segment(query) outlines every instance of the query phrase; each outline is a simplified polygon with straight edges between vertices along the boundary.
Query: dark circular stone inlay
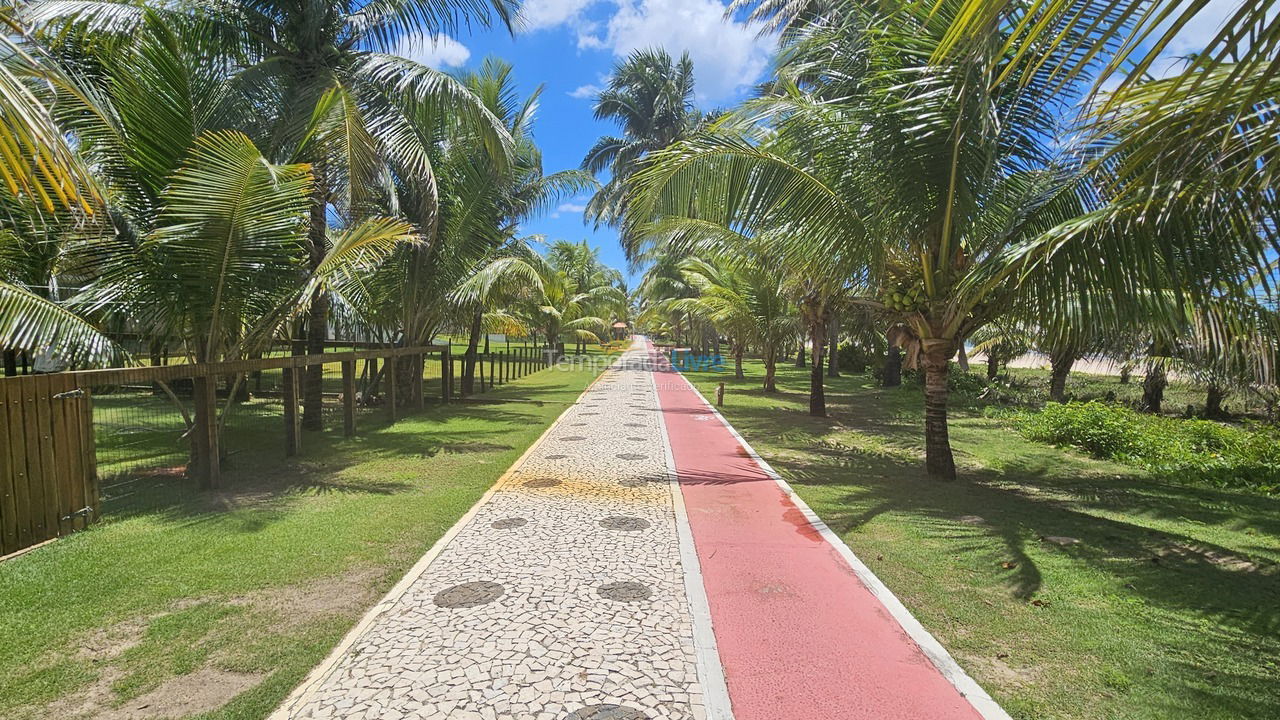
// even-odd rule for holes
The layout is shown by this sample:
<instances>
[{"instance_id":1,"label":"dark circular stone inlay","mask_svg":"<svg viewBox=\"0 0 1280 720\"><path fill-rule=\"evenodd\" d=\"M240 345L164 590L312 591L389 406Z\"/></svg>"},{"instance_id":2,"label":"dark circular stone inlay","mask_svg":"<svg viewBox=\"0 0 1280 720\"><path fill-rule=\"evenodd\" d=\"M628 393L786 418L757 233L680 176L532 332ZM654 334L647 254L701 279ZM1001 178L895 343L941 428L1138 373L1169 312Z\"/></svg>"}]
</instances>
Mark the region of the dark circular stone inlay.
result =
<instances>
[{"instance_id":1,"label":"dark circular stone inlay","mask_svg":"<svg viewBox=\"0 0 1280 720\"><path fill-rule=\"evenodd\" d=\"M563 441L579 441L587 439L585 436L578 436L567 436L560 438Z\"/></svg>"},{"instance_id":2,"label":"dark circular stone inlay","mask_svg":"<svg viewBox=\"0 0 1280 720\"><path fill-rule=\"evenodd\" d=\"M629 516L612 516L600 520L599 524L606 529L624 531L635 531L648 529L651 525L648 521L641 518Z\"/></svg>"},{"instance_id":3,"label":"dark circular stone inlay","mask_svg":"<svg viewBox=\"0 0 1280 720\"><path fill-rule=\"evenodd\" d=\"M528 520L521 517L510 517L501 519L496 521L491 524L492 528L501 530L518 528L527 524Z\"/></svg>"},{"instance_id":4,"label":"dark circular stone inlay","mask_svg":"<svg viewBox=\"0 0 1280 720\"><path fill-rule=\"evenodd\" d=\"M643 454L635 453L620 453L615 456L619 458L630 461L641 460L647 458L647 455Z\"/></svg>"},{"instance_id":5,"label":"dark circular stone inlay","mask_svg":"<svg viewBox=\"0 0 1280 720\"><path fill-rule=\"evenodd\" d=\"M547 488L557 486L561 484L561 480L553 478L537 478L524 483L524 487L537 488Z\"/></svg>"},{"instance_id":6,"label":"dark circular stone inlay","mask_svg":"<svg viewBox=\"0 0 1280 720\"><path fill-rule=\"evenodd\" d=\"M600 704L585 707L575 711L566 716L566 720L649 720L649 716L639 710L629 707L611 704Z\"/></svg>"},{"instance_id":7,"label":"dark circular stone inlay","mask_svg":"<svg viewBox=\"0 0 1280 720\"><path fill-rule=\"evenodd\" d=\"M482 581L459 584L439 592L432 598L435 605L446 608L468 608L483 605L495 600L504 594L504 587L496 582Z\"/></svg>"},{"instance_id":8,"label":"dark circular stone inlay","mask_svg":"<svg viewBox=\"0 0 1280 720\"><path fill-rule=\"evenodd\" d=\"M651 597L652 591L647 585L638 582L625 581L605 584L597 588L597 592L602 598L622 602L640 602Z\"/></svg>"}]
</instances>

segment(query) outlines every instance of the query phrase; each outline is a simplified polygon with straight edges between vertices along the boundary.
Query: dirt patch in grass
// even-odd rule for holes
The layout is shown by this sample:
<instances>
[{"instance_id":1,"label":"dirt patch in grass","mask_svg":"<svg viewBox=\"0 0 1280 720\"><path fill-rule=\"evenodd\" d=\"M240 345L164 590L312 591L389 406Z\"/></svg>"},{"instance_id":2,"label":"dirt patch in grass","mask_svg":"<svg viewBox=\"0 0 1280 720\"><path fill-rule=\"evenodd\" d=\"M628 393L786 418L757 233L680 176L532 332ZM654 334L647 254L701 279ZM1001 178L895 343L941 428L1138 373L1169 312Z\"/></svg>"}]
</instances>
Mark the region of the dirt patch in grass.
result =
<instances>
[{"instance_id":1,"label":"dirt patch in grass","mask_svg":"<svg viewBox=\"0 0 1280 720\"><path fill-rule=\"evenodd\" d=\"M266 589L233 598L227 602L234 605L249 606L257 610L266 610L278 614L286 625L303 623L324 615L350 615L371 606L379 597L378 586L384 574L380 568L360 567L348 571L340 575L324 578L301 584Z\"/></svg>"},{"instance_id":2,"label":"dirt patch in grass","mask_svg":"<svg viewBox=\"0 0 1280 720\"><path fill-rule=\"evenodd\" d=\"M220 708L239 694L258 684L264 676L257 674L232 672L212 667L206 667L192 673L171 678L156 689L127 703L121 707L108 710L94 716L102 720L139 720L156 718L184 717Z\"/></svg>"},{"instance_id":3,"label":"dirt patch in grass","mask_svg":"<svg viewBox=\"0 0 1280 720\"><path fill-rule=\"evenodd\" d=\"M93 631L86 636L76 652L77 658L96 663L108 662L117 658L128 650L138 645L146 628L147 621L143 619L132 619L108 628Z\"/></svg>"}]
</instances>

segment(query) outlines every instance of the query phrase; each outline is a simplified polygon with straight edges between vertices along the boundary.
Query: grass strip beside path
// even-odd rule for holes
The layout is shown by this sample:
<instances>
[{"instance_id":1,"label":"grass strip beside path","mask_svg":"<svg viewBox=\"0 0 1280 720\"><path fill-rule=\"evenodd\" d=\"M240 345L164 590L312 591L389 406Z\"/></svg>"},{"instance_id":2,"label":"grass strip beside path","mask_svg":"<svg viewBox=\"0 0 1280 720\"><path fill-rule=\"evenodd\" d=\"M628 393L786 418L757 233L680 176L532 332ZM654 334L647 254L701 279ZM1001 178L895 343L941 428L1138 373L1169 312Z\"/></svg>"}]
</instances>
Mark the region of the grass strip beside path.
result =
<instances>
[{"instance_id":1,"label":"grass strip beside path","mask_svg":"<svg viewBox=\"0 0 1280 720\"><path fill-rule=\"evenodd\" d=\"M541 371L462 404L432 408L391 424L365 419L357 438L342 438L340 428L305 436L302 457L286 461L277 422L263 428L260 444L231 456L221 492L203 494L182 478L152 478L105 508L105 519L91 529L0 564L0 717L16 719L132 713L142 717L260 718L269 713L361 616L494 482L595 377L595 369Z\"/></svg>"},{"instance_id":2,"label":"grass strip beside path","mask_svg":"<svg viewBox=\"0 0 1280 720\"><path fill-rule=\"evenodd\" d=\"M896 594L957 659L1014 717L1022 719L1280 718L1280 498L1172 483L1140 470L1025 440L1018 432L956 397L951 434L961 472L958 482L929 481L923 474L922 391L913 385L884 390L867 374L828 379L828 419L807 416L809 371L780 364L777 395L761 392L762 366L748 362L748 380L734 381L731 373L689 373L689 377L709 399L719 381L726 384L725 416Z\"/></svg>"}]
</instances>

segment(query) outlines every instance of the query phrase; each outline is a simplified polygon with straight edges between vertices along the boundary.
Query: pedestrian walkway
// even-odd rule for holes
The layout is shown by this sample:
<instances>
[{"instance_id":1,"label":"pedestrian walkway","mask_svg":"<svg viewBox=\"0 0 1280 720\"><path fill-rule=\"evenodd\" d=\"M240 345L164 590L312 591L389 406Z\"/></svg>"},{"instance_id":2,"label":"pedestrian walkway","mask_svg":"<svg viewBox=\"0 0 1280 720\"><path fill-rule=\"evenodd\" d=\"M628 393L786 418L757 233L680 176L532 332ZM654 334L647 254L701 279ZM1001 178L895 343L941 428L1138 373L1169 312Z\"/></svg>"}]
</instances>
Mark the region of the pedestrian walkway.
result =
<instances>
[{"instance_id":1,"label":"pedestrian walkway","mask_svg":"<svg viewBox=\"0 0 1280 720\"><path fill-rule=\"evenodd\" d=\"M363 620L277 711L273 718L409 718L571 720L862 718L1000 718L1005 716L835 537L826 530L660 355L640 340L589 389Z\"/></svg>"}]
</instances>

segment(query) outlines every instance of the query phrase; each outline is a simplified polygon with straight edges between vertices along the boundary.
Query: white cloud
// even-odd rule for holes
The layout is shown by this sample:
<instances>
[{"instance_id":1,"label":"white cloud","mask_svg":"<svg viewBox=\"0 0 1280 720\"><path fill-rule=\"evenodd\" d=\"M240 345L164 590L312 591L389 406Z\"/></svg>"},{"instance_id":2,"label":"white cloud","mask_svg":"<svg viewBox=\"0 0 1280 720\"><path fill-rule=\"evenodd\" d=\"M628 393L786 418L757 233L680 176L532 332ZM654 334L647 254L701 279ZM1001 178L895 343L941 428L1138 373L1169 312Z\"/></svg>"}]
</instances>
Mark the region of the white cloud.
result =
<instances>
[{"instance_id":1,"label":"white cloud","mask_svg":"<svg viewBox=\"0 0 1280 720\"><path fill-rule=\"evenodd\" d=\"M433 35L415 34L403 37L395 48L393 54L411 59L433 68L456 67L465 64L472 54L466 46L447 35Z\"/></svg>"},{"instance_id":2,"label":"white cloud","mask_svg":"<svg viewBox=\"0 0 1280 720\"><path fill-rule=\"evenodd\" d=\"M536 30L549 28L562 24L580 20L582 12L590 6L595 4L598 0L526 0L521 7L520 17L523 22L523 28L527 30Z\"/></svg>"},{"instance_id":3,"label":"white cloud","mask_svg":"<svg viewBox=\"0 0 1280 720\"><path fill-rule=\"evenodd\" d=\"M600 35L579 34L579 47L606 47L621 59L638 48L663 47L675 57L687 50L693 60L699 99L714 101L726 99L739 90L757 82L766 67L776 43L775 37L757 37L758 27L724 19L725 4L717 0L610 0L616 4L617 12L607 21Z\"/></svg>"},{"instance_id":4,"label":"white cloud","mask_svg":"<svg viewBox=\"0 0 1280 720\"><path fill-rule=\"evenodd\" d=\"M699 100L710 103L728 100L738 91L758 81L776 45L775 37L757 37L757 27L723 19L727 3L722 0L527 0L522 9L525 30L538 30L563 26L576 35L579 50L606 50L619 59L638 49L663 47L676 58L686 50L693 59ZM591 85L585 85L569 93L574 97L588 97L598 89Z\"/></svg>"},{"instance_id":5,"label":"white cloud","mask_svg":"<svg viewBox=\"0 0 1280 720\"><path fill-rule=\"evenodd\" d=\"M566 93L571 97L579 99L589 99L594 97L603 90L603 86L594 84L586 84Z\"/></svg>"},{"instance_id":6,"label":"white cloud","mask_svg":"<svg viewBox=\"0 0 1280 720\"><path fill-rule=\"evenodd\" d=\"M1186 68L1186 56L1203 52L1213 41L1224 26L1241 7L1241 0L1209 0L1173 37L1152 67L1151 72L1155 77L1166 77L1181 72ZM1172 18L1159 26L1156 35L1166 32L1172 22ZM1280 12L1273 10L1267 14L1269 22L1275 22ZM1239 41L1241 48L1248 48L1249 40L1247 35Z\"/></svg>"},{"instance_id":7,"label":"white cloud","mask_svg":"<svg viewBox=\"0 0 1280 720\"><path fill-rule=\"evenodd\" d=\"M565 202L558 206L555 212L552 213L550 217L553 219L559 219L562 213L571 213L578 214L582 213L586 210L585 199L578 199L577 201Z\"/></svg>"},{"instance_id":8,"label":"white cloud","mask_svg":"<svg viewBox=\"0 0 1280 720\"><path fill-rule=\"evenodd\" d=\"M1241 0L1208 0L1205 6L1185 25L1180 29L1166 49L1165 54L1175 56L1184 56L1191 53L1202 51L1213 39L1226 21L1239 6Z\"/></svg>"}]
</instances>

